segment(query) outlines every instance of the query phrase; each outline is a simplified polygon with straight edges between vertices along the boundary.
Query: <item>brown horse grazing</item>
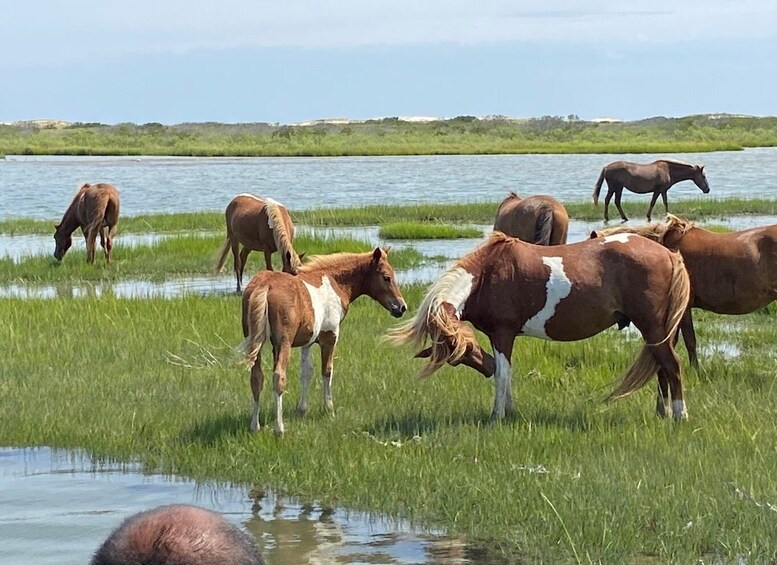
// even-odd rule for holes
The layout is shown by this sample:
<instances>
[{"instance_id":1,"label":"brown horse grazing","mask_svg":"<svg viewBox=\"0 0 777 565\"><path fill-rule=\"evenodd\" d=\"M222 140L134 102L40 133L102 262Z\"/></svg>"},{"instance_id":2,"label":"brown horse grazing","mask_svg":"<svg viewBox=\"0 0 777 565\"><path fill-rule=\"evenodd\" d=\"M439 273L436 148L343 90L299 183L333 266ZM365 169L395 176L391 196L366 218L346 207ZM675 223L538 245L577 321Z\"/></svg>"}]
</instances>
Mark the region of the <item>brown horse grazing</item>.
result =
<instances>
[{"instance_id":1,"label":"brown horse grazing","mask_svg":"<svg viewBox=\"0 0 777 565\"><path fill-rule=\"evenodd\" d=\"M670 214L666 223L648 225L638 228L614 228L591 233L592 237L605 236L621 233L636 233L657 241L670 249L681 253L690 276L692 290L690 306L721 314L747 314L767 305L777 298L777 225L773 225L727 233L716 233L697 227L691 222ZM692 366L698 367L695 331L690 307L679 326Z\"/></svg>"},{"instance_id":2,"label":"brown horse grazing","mask_svg":"<svg viewBox=\"0 0 777 565\"><path fill-rule=\"evenodd\" d=\"M60 223L55 226L55 246L54 257L60 262L72 244L72 234L79 226L86 240L87 262L94 263L95 257L96 237L100 235L100 244L104 251L107 263L110 263L111 251L119 215L120 205L119 193L113 185L106 183L89 184L85 183L80 186L75 196L66 210Z\"/></svg>"},{"instance_id":3,"label":"brown horse grazing","mask_svg":"<svg viewBox=\"0 0 777 565\"><path fill-rule=\"evenodd\" d=\"M416 354L431 359L420 375L426 377L446 363L469 365L486 376L495 375L495 398L491 420L500 420L512 407L510 362L515 336L526 335L557 341L573 341L588 338L617 323L622 328L631 322L639 329L646 343L637 359L607 400L613 400L630 394L640 388L658 371L660 384L669 383L672 396L672 413L675 419L687 418L683 396L679 360L674 350L672 337L688 304L690 284L681 256L645 238L634 236L619 236L554 247L535 246L496 232L484 244L463 258L432 285L414 318L389 332L389 339L395 343L414 342L423 346L430 338L432 346ZM468 321L489 337L494 351L493 358L482 350L473 331L462 321ZM657 412L662 418L668 414L668 388L659 389Z\"/></svg>"},{"instance_id":4,"label":"brown horse grazing","mask_svg":"<svg viewBox=\"0 0 777 565\"><path fill-rule=\"evenodd\" d=\"M567 212L561 203L549 195L536 195L522 198L512 191L500 204L497 211L494 224L494 230L499 231L527 242L542 245L559 245L566 244L569 219Z\"/></svg>"},{"instance_id":5,"label":"brown horse grazing","mask_svg":"<svg viewBox=\"0 0 777 565\"><path fill-rule=\"evenodd\" d=\"M243 295L242 308L243 335L247 338L244 344L247 362L251 368L251 382L254 404L250 427L253 432L259 429L259 399L264 380L261 365L261 349L268 340L272 343L274 364L273 379L276 403L275 432L283 434L282 397L286 387L286 371L291 348L301 346L301 397L296 411L302 416L308 411L307 394L313 369L309 350L313 343L318 343L321 351L325 407L328 411L333 412L331 387L334 349L338 338L339 326L352 302L361 295L367 295L375 300L395 317L402 317L407 307L394 279L394 271L387 259L387 252L377 247L374 251L365 253L344 253L314 257L306 264L300 267L298 276L266 271L257 273L248 284Z\"/></svg>"},{"instance_id":6,"label":"brown horse grazing","mask_svg":"<svg viewBox=\"0 0 777 565\"><path fill-rule=\"evenodd\" d=\"M595 205L598 204L598 198L603 181L607 181L608 189L605 199L604 220L609 221L608 209L611 198L615 194L615 204L624 222L628 220L621 206L622 189L626 188L635 193L642 194L654 192L647 213L647 219L651 222L651 213L660 193L666 212L668 213L667 191L676 183L686 180L691 180L700 188L703 193L709 193L710 189L702 165L693 165L677 161L664 159L655 161L649 164L640 164L623 161L617 161L609 164L603 168L598 179L592 196Z\"/></svg>"},{"instance_id":7,"label":"brown horse grazing","mask_svg":"<svg viewBox=\"0 0 777 565\"><path fill-rule=\"evenodd\" d=\"M252 537L225 519L218 513L195 506L177 504L164 506L130 516L108 537L92 558L91 565L126 565L131 564L166 565L263 565L264 561Z\"/></svg>"},{"instance_id":8,"label":"brown horse grazing","mask_svg":"<svg viewBox=\"0 0 777 565\"><path fill-rule=\"evenodd\" d=\"M271 254L276 251L280 251L284 272L296 274L301 264L300 258L293 249L294 227L288 212L284 206L270 198L262 199L250 194L240 194L231 201L225 211L227 234L225 242L220 252L216 266L217 272L222 269L229 251L231 249L234 261L234 269L237 281L237 292L241 291L243 272L249 253L253 250L263 252L267 269L272 271ZM242 251L238 248L243 245Z\"/></svg>"}]
</instances>

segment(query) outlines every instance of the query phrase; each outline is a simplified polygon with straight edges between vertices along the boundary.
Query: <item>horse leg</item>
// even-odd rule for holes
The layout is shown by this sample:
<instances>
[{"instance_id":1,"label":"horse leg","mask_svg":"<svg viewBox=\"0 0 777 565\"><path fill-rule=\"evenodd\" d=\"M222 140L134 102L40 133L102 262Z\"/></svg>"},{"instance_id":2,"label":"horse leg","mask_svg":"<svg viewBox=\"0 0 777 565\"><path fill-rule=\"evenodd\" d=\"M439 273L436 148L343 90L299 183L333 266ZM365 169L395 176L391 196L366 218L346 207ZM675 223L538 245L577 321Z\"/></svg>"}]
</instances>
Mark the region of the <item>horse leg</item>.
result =
<instances>
[{"instance_id":1,"label":"horse leg","mask_svg":"<svg viewBox=\"0 0 777 565\"><path fill-rule=\"evenodd\" d=\"M276 352L273 373L273 381L276 404L276 414L275 433L279 434L283 434L285 430L283 420L283 405L282 398L286 388L286 371L290 357L291 345L289 341L283 340L277 346L277 353L275 344L273 344L274 352Z\"/></svg>"},{"instance_id":2,"label":"horse leg","mask_svg":"<svg viewBox=\"0 0 777 565\"><path fill-rule=\"evenodd\" d=\"M653 193L647 214L647 221L650 222L651 220L651 214L660 192L661 191L657 190L653 192Z\"/></svg>"},{"instance_id":3,"label":"horse leg","mask_svg":"<svg viewBox=\"0 0 777 565\"><path fill-rule=\"evenodd\" d=\"M311 346L305 346L301 348L301 369L300 373L301 381L301 395L296 409L299 416L304 416L308 410L308 403L307 401L309 386L312 377L313 369L311 354Z\"/></svg>"},{"instance_id":4,"label":"horse leg","mask_svg":"<svg viewBox=\"0 0 777 565\"><path fill-rule=\"evenodd\" d=\"M87 262L91 264L95 262L95 253L97 234L98 230L94 229L88 229L86 236Z\"/></svg>"},{"instance_id":5,"label":"horse leg","mask_svg":"<svg viewBox=\"0 0 777 565\"><path fill-rule=\"evenodd\" d=\"M656 408L656 413L658 417L665 418L669 416L670 409L669 400L669 382L668 377L664 369L660 368L658 371L658 390Z\"/></svg>"},{"instance_id":6,"label":"horse leg","mask_svg":"<svg viewBox=\"0 0 777 565\"><path fill-rule=\"evenodd\" d=\"M259 431L260 427L259 421L260 401L260 395L262 391L264 382L264 375L261 366L261 346L257 355L254 364L251 369L250 380L254 403L252 413L250 425L250 430L253 432Z\"/></svg>"},{"instance_id":7,"label":"horse leg","mask_svg":"<svg viewBox=\"0 0 777 565\"><path fill-rule=\"evenodd\" d=\"M496 362L496 369L494 374L495 396L493 411L490 418L492 423L498 422L504 418L508 405L512 412L511 381L511 368L510 361L515 337L502 334L497 334L491 341L494 353L494 357Z\"/></svg>"},{"instance_id":8,"label":"horse leg","mask_svg":"<svg viewBox=\"0 0 777 565\"><path fill-rule=\"evenodd\" d=\"M662 191L661 194L663 202L665 209L665 213L667 214L669 213L668 206L668 202L667 195L668 189Z\"/></svg>"},{"instance_id":9,"label":"horse leg","mask_svg":"<svg viewBox=\"0 0 777 565\"><path fill-rule=\"evenodd\" d=\"M698 370L699 366L697 354L697 345L692 316L692 309L689 307L684 314L679 325L679 330L682 334L683 339L687 350L690 362L693 368Z\"/></svg>"},{"instance_id":10,"label":"horse leg","mask_svg":"<svg viewBox=\"0 0 777 565\"><path fill-rule=\"evenodd\" d=\"M239 242L234 238L230 238L230 244L233 257L233 267L236 278L236 290L239 294L242 290L241 286L242 280L242 270L239 246Z\"/></svg>"},{"instance_id":11,"label":"horse leg","mask_svg":"<svg viewBox=\"0 0 777 565\"><path fill-rule=\"evenodd\" d=\"M321 354L323 386L325 410L331 415L334 416L334 410L332 393L333 363L334 350L337 342L337 335L333 332L322 332L319 336L319 342L321 349Z\"/></svg>"},{"instance_id":12,"label":"horse leg","mask_svg":"<svg viewBox=\"0 0 777 565\"><path fill-rule=\"evenodd\" d=\"M659 374L659 386L661 386L661 375L662 371L668 383L672 399L672 412L673 418L677 421L689 418L688 417L683 396L679 359L669 340L665 342L651 347L652 353L660 365Z\"/></svg>"},{"instance_id":13,"label":"horse leg","mask_svg":"<svg viewBox=\"0 0 777 565\"><path fill-rule=\"evenodd\" d=\"M242 285L243 276L245 267L247 262L247 258L251 251L248 247L243 247L240 253L240 257L239 280Z\"/></svg>"},{"instance_id":14,"label":"horse leg","mask_svg":"<svg viewBox=\"0 0 777 565\"><path fill-rule=\"evenodd\" d=\"M264 252L264 256L267 270L273 271L272 261L271 257L272 255L272 251L269 251L265 250Z\"/></svg>"},{"instance_id":15,"label":"horse leg","mask_svg":"<svg viewBox=\"0 0 777 565\"><path fill-rule=\"evenodd\" d=\"M621 200L624 186L620 186L615 193L615 205L619 212L623 222L629 221L625 214L622 208L621 204Z\"/></svg>"},{"instance_id":16,"label":"horse leg","mask_svg":"<svg viewBox=\"0 0 777 565\"><path fill-rule=\"evenodd\" d=\"M103 250L106 260L106 264L110 264L110 255L107 241L108 241L106 234L107 228L102 226L99 231L100 240L100 244Z\"/></svg>"},{"instance_id":17,"label":"horse leg","mask_svg":"<svg viewBox=\"0 0 777 565\"><path fill-rule=\"evenodd\" d=\"M610 185L608 180L607 184L608 188L607 193L605 197L604 206L604 221L607 222L609 221L609 205L613 195L614 191Z\"/></svg>"}]
</instances>

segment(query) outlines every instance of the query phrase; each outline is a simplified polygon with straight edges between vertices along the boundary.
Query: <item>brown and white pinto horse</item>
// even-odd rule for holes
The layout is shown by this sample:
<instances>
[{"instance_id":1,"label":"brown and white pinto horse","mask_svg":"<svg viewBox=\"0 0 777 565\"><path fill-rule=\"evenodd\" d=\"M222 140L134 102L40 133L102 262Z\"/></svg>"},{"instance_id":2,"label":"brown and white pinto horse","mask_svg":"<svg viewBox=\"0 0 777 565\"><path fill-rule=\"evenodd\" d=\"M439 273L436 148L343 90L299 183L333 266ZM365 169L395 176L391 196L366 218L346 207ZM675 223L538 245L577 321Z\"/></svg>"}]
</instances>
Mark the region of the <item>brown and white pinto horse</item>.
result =
<instances>
[{"instance_id":1,"label":"brown and white pinto horse","mask_svg":"<svg viewBox=\"0 0 777 565\"><path fill-rule=\"evenodd\" d=\"M225 242L220 252L216 267L217 272L222 269L230 249L233 254L237 293L241 291L243 273L248 255L253 251L263 251L267 270L273 271L271 257L274 251L280 251L284 272L295 274L302 262L293 248L294 228L287 210L283 205L270 198L263 199L246 193L237 196L230 202L225 211L227 233Z\"/></svg>"},{"instance_id":2,"label":"brown and white pinto horse","mask_svg":"<svg viewBox=\"0 0 777 565\"><path fill-rule=\"evenodd\" d=\"M729 233L715 233L696 226L692 222L670 214L665 223L648 225L636 228L615 228L593 232L592 236L610 236L620 233L636 233L657 241L670 249L681 253L690 276L692 291L689 306L721 314L747 314L767 305L777 298L777 224ZM698 366L695 332L690 308L681 322L680 328L692 366Z\"/></svg>"},{"instance_id":3,"label":"brown and white pinto horse","mask_svg":"<svg viewBox=\"0 0 777 565\"><path fill-rule=\"evenodd\" d=\"M621 206L622 193L624 188L639 194L654 192L647 213L647 220L651 221L651 213L660 193L662 198L666 213L668 213L667 191L676 183L686 180L692 180L704 194L709 193L710 189L702 165L693 165L677 161L664 159L648 164L641 164L623 161L616 161L605 166L601 172L592 195L594 204L598 204L598 198L602 184L606 179L608 190L605 199L604 220L609 222L608 209L611 198L615 194L615 204L623 221L628 220Z\"/></svg>"},{"instance_id":4,"label":"brown and white pinto horse","mask_svg":"<svg viewBox=\"0 0 777 565\"><path fill-rule=\"evenodd\" d=\"M286 388L286 371L292 347L301 347L301 395L297 408L298 414L303 415L308 411L307 396L313 369L309 350L313 343L318 343L321 350L323 384L325 408L333 413L333 402L331 389L334 351L338 338L340 325L351 303L361 295L367 295L375 300L395 317L401 317L408 308L394 279L394 272L387 258L387 251L377 248L373 251L365 253L343 253L312 257L308 263L300 267L298 276L268 271L258 272L246 286L242 302L242 317L245 355L251 370L251 385L254 401L250 430L259 430L259 398L263 387L264 377L261 367L261 349L267 341L271 342L273 350L273 380L276 403L275 431L283 434L282 396Z\"/></svg>"},{"instance_id":5,"label":"brown and white pinto horse","mask_svg":"<svg viewBox=\"0 0 777 565\"><path fill-rule=\"evenodd\" d=\"M553 247L537 246L494 232L488 241L463 258L432 285L414 318L389 332L389 339L397 344L413 342L422 346L430 339L432 345L416 356L431 358L420 376L428 376L447 362L453 365L464 364L495 378L495 397L491 420L500 420L512 407L510 362L515 337L525 335L557 341L575 341L596 335L616 323L622 328L630 322L638 328L646 343L637 359L607 400L624 397L639 389L658 371L659 377L658 415L668 415L668 394L671 387L673 417L680 420L687 417L683 395L679 362L671 339L687 306L690 284L681 256L645 238L625 235ZM489 337L494 351L493 357L483 351L465 320Z\"/></svg>"},{"instance_id":6,"label":"brown and white pinto horse","mask_svg":"<svg viewBox=\"0 0 777 565\"><path fill-rule=\"evenodd\" d=\"M535 195L524 198L519 197L515 192L511 192L502 202L499 206L495 217L494 230L499 231L527 242L542 245L559 245L566 244L569 219L568 215L563 205L550 195Z\"/></svg>"},{"instance_id":7,"label":"brown and white pinto horse","mask_svg":"<svg viewBox=\"0 0 777 565\"><path fill-rule=\"evenodd\" d=\"M106 183L100 183L94 184L84 183L78 189L76 194L64 214L60 223L55 226L55 246L54 257L60 262L72 244L72 233L80 227L86 241L87 263L94 263L95 259L96 237L100 235L100 244L104 251L106 263L110 263L111 251L120 209L120 200L118 191L113 185Z\"/></svg>"}]
</instances>

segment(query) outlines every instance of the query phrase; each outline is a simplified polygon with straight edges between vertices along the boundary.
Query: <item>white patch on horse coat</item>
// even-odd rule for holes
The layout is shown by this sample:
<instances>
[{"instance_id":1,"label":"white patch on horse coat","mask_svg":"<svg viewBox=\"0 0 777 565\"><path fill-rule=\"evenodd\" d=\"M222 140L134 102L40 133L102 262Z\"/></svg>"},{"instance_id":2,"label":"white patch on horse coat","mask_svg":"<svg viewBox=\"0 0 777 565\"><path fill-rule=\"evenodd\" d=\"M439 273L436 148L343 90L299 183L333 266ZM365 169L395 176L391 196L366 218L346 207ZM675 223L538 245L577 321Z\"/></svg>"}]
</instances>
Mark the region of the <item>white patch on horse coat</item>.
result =
<instances>
[{"instance_id":1,"label":"white patch on horse coat","mask_svg":"<svg viewBox=\"0 0 777 565\"><path fill-rule=\"evenodd\" d=\"M522 334L546 339L550 339L545 330L546 323L553 317L556 308L561 301L570 294L572 287L571 282L565 274L563 266L563 259L560 257L543 257L543 263L551 268L548 280L546 284L546 301L542 309L525 322L521 330Z\"/></svg>"},{"instance_id":2,"label":"white patch on horse coat","mask_svg":"<svg viewBox=\"0 0 777 565\"><path fill-rule=\"evenodd\" d=\"M339 325L344 316L344 311L340 297L333 288L328 277L324 276L320 287L316 287L303 280L305 286L309 293L312 302L314 319L313 324L313 333L308 344L309 345L315 342L321 332L328 331L333 332L337 337L339 333Z\"/></svg>"},{"instance_id":3,"label":"white patch on horse coat","mask_svg":"<svg viewBox=\"0 0 777 565\"><path fill-rule=\"evenodd\" d=\"M630 237L636 234L628 233L620 233L608 235L602 238L601 245L608 243L615 242L624 243L628 243L629 237Z\"/></svg>"}]
</instances>

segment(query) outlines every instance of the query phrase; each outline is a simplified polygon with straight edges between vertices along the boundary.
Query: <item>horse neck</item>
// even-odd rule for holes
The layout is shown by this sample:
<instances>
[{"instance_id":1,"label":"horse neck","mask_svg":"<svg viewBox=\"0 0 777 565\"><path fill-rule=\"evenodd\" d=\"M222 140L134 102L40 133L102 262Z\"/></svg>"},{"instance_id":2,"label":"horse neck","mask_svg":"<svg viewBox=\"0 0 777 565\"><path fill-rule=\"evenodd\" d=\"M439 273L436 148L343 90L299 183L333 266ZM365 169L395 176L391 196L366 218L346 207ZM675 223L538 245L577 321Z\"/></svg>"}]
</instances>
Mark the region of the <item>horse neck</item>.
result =
<instances>
[{"instance_id":1,"label":"horse neck","mask_svg":"<svg viewBox=\"0 0 777 565\"><path fill-rule=\"evenodd\" d=\"M59 225L58 231L66 235L70 235L81 225L78 219L77 210L78 203L81 196L80 192L74 198L64 214Z\"/></svg>"},{"instance_id":2,"label":"horse neck","mask_svg":"<svg viewBox=\"0 0 777 565\"><path fill-rule=\"evenodd\" d=\"M333 265L317 270L309 271L322 277L326 276L341 299L345 309L357 298L366 293L365 284L365 280L369 272L371 256L368 261L363 262L353 263L354 259L349 257L342 265Z\"/></svg>"},{"instance_id":3,"label":"horse neck","mask_svg":"<svg viewBox=\"0 0 777 565\"><path fill-rule=\"evenodd\" d=\"M692 179L696 168L692 165L667 161L669 168L670 176L673 182L677 182L685 180Z\"/></svg>"},{"instance_id":4,"label":"horse neck","mask_svg":"<svg viewBox=\"0 0 777 565\"><path fill-rule=\"evenodd\" d=\"M280 253L284 267L288 270L292 268L297 269L301 263L298 256L293 248L291 241L293 236L286 227L292 226L287 212L283 209L281 205L273 201L268 201L266 207L269 223L272 229L273 238L277 249ZM291 255L291 262L287 257Z\"/></svg>"}]
</instances>

